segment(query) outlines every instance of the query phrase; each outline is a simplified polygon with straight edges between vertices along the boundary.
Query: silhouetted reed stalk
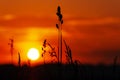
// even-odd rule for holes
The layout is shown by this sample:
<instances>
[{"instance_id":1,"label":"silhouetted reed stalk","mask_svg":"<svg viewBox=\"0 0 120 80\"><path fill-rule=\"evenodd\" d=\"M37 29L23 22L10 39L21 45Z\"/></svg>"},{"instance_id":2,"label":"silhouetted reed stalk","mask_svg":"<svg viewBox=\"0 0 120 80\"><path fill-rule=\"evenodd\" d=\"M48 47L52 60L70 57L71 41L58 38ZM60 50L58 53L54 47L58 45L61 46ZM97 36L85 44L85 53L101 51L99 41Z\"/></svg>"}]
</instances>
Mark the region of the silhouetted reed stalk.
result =
<instances>
[{"instance_id":1,"label":"silhouetted reed stalk","mask_svg":"<svg viewBox=\"0 0 120 80\"><path fill-rule=\"evenodd\" d=\"M48 43L46 39L45 39L43 43L42 52L43 50L42 56L44 59L44 65L45 63L45 57L47 50L46 52L46 47L50 47L49 56L50 54L51 60L54 56L58 61L58 58L55 51L55 47L52 47L50 43ZM52 62L54 62L53 60Z\"/></svg>"},{"instance_id":2,"label":"silhouetted reed stalk","mask_svg":"<svg viewBox=\"0 0 120 80\"><path fill-rule=\"evenodd\" d=\"M55 47L52 47L51 44L48 43L48 45L51 49L51 51L49 53L51 57L52 59L52 57L56 57L57 61L58 59L58 58L55 51ZM54 62L54 60L51 61Z\"/></svg>"},{"instance_id":3,"label":"silhouetted reed stalk","mask_svg":"<svg viewBox=\"0 0 120 80\"><path fill-rule=\"evenodd\" d=\"M56 15L58 16L58 21L59 21L56 25L57 30L58 28L58 63L62 63L62 26L63 22L62 17L63 17L61 13L61 9L60 6L58 6Z\"/></svg>"},{"instance_id":4,"label":"silhouetted reed stalk","mask_svg":"<svg viewBox=\"0 0 120 80\"><path fill-rule=\"evenodd\" d=\"M43 50L42 56L44 59L44 65L45 63L45 57L46 49L45 51L46 45L46 38L43 43L42 52Z\"/></svg>"},{"instance_id":5,"label":"silhouetted reed stalk","mask_svg":"<svg viewBox=\"0 0 120 80\"><path fill-rule=\"evenodd\" d=\"M67 61L69 64L73 64L72 53L70 48L66 43L64 39L64 43L66 48L65 54L66 52L66 57Z\"/></svg>"},{"instance_id":6,"label":"silhouetted reed stalk","mask_svg":"<svg viewBox=\"0 0 120 80\"><path fill-rule=\"evenodd\" d=\"M73 61L71 48L68 46L65 40L63 40L66 48L65 52L66 54L67 63L69 64L69 69L71 66L71 70L75 71L74 72L73 75L73 79L76 80L78 80L79 68L81 69L80 74L81 72L81 78L85 78L85 76L83 75L86 75L82 73L85 73L85 67L83 67L83 64L78 60ZM80 66L81 64L81 68Z\"/></svg>"},{"instance_id":7,"label":"silhouetted reed stalk","mask_svg":"<svg viewBox=\"0 0 120 80\"><path fill-rule=\"evenodd\" d=\"M21 57L19 51L18 54L18 66L21 67Z\"/></svg>"}]
</instances>

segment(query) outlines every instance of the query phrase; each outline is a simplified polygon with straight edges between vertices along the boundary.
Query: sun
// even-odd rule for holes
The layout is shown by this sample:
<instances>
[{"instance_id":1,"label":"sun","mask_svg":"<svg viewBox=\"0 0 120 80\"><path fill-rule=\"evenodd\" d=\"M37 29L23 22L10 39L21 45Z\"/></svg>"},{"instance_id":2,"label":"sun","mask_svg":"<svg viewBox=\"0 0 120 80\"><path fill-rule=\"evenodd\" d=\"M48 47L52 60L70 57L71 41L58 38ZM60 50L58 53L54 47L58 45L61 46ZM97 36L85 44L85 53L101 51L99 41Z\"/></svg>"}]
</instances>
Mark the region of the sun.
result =
<instances>
[{"instance_id":1,"label":"sun","mask_svg":"<svg viewBox=\"0 0 120 80\"><path fill-rule=\"evenodd\" d=\"M38 49L34 48L33 48L29 49L29 50L27 54L27 57L31 60L37 60L39 57L40 56L39 53Z\"/></svg>"}]
</instances>

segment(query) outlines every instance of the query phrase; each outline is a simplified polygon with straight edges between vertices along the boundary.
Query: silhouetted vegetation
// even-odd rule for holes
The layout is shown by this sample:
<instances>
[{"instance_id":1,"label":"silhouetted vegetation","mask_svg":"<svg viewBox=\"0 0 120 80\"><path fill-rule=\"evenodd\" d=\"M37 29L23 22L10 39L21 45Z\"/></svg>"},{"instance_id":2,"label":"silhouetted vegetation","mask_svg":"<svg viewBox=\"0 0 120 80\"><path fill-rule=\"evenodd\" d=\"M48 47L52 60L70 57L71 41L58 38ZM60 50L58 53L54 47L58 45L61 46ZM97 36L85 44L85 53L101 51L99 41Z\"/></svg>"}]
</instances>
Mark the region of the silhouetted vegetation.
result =
<instances>
[{"instance_id":1,"label":"silhouetted vegetation","mask_svg":"<svg viewBox=\"0 0 120 80\"><path fill-rule=\"evenodd\" d=\"M62 30L63 18L62 20L63 16L61 12L61 7L59 6L58 5L56 14L58 18L58 24L57 22L56 27L58 30L58 63L62 63Z\"/></svg>"},{"instance_id":2,"label":"silhouetted vegetation","mask_svg":"<svg viewBox=\"0 0 120 80\"><path fill-rule=\"evenodd\" d=\"M12 65L8 64L10 65L0 65L0 80L120 80L120 65L116 65L116 71L114 75L113 70L113 65L106 65L100 64L95 66L91 65L86 65L88 64L84 65L79 64L75 65L77 64L63 64L61 68L62 75L60 79L59 73L59 69L58 64L50 64L40 65L33 67L29 67L26 65L21 66L21 68L17 66Z\"/></svg>"},{"instance_id":3,"label":"silhouetted vegetation","mask_svg":"<svg viewBox=\"0 0 120 80\"><path fill-rule=\"evenodd\" d=\"M73 64L72 53L72 52L70 48L65 41L64 39L64 43L66 48L65 54L66 52L66 59L68 64Z\"/></svg>"},{"instance_id":4,"label":"silhouetted vegetation","mask_svg":"<svg viewBox=\"0 0 120 80\"><path fill-rule=\"evenodd\" d=\"M21 67L21 57L19 51L18 54L18 66Z\"/></svg>"},{"instance_id":5,"label":"silhouetted vegetation","mask_svg":"<svg viewBox=\"0 0 120 80\"><path fill-rule=\"evenodd\" d=\"M53 46L49 43L48 43L46 39L45 39L43 43L42 52L43 50L42 55L43 59L44 57L44 65L45 63L45 55L48 54L49 54L49 57L54 58L55 56L56 59L51 59L52 64L54 62L59 62L56 60L58 60L57 53L56 55L55 47L51 47ZM51 49L47 51L46 48L49 47Z\"/></svg>"}]
</instances>

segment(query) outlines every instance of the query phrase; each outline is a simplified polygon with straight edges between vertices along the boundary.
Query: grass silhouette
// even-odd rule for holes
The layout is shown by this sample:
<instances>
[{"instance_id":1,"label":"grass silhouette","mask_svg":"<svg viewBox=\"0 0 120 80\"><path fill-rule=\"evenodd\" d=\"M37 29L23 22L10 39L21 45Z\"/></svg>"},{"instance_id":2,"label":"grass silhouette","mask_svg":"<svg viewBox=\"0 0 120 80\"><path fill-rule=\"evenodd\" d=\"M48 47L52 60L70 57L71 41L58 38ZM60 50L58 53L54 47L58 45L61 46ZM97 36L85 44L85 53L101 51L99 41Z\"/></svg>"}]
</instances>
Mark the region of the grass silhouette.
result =
<instances>
[{"instance_id":1,"label":"grass silhouette","mask_svg":"<svg viewBox=\"0 0 120 80\"><path fill-rule=\"evenodd\" d=\"M62 64L61 70L62 74L61 78L60 79L59 73L59 69L58 64L51 64L39 65L32 67L30 67L26 65L24 65L20 67L9 64L7 65L0 65L0 80L61 80L59 79L66 80L72 80L70 79L79 80L120 80L120 65L116 65L116 74L113 74L112 69L113 69L113 65L104 65L100 64L95 66L91 65L83 64L85 65L75 64ZM104 70L104 74L103 72Z\"/></svg>"}]
</instances>

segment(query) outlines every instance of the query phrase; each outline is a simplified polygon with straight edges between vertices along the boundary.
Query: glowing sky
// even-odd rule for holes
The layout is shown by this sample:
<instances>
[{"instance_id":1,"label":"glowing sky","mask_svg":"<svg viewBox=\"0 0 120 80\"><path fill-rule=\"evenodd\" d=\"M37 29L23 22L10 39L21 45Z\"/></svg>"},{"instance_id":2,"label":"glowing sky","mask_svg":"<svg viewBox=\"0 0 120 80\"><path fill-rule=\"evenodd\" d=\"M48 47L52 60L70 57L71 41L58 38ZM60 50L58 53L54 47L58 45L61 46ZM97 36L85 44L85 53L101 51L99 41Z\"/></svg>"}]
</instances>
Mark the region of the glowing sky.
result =
<instances>
[{"instance_id":1,"label":"glowing sky","mask_svg":"<svg viewBox=\"0 0 120 80\"><path fill-rule=\"evenodd\" d=\"M9 42L9 38L13 37L15 41L15 53L14 51L15 56L14 59L17 60L17 52L20 52L22 56L22 61L26 60L26 58L27 50L32 47L36 47L40 50L43 43L44 39L47 39L54 46L58 45L57 44L57 30L55 26L56 22L57 22L56 9L59 3L61 5L63 16L64 23L63 26L63 36L64 38L71 48L73 53L73 59L77 59L84 63L97 63L101 62L108 63L112 63L115 56L120 56L120 8L119 3L120 5L120 0L67 0L0 0L0 63L10 62L10 49L8 44ZM120 64L120 60L119 58L119 62Z\"/></svg>"}]
</instances>

